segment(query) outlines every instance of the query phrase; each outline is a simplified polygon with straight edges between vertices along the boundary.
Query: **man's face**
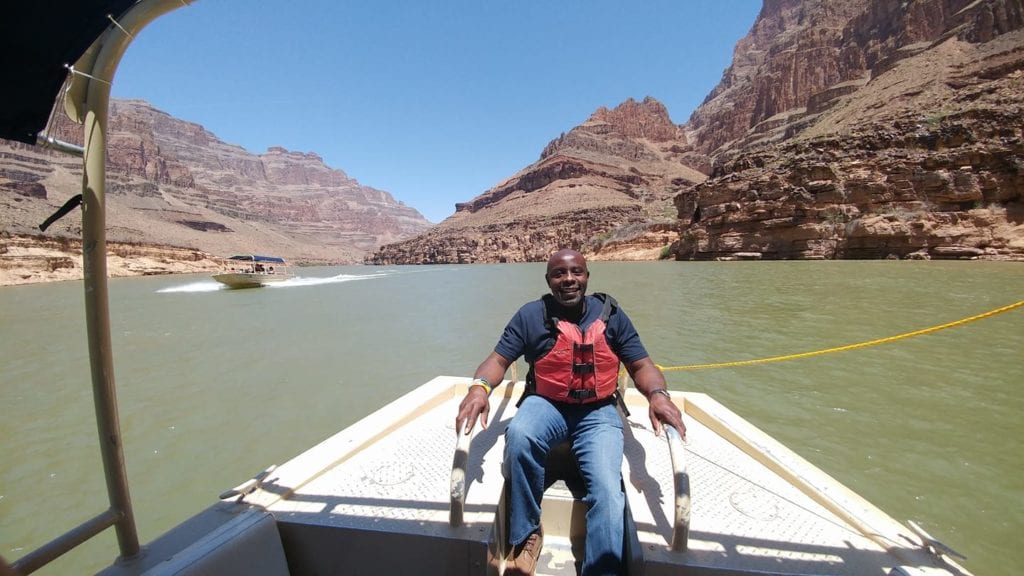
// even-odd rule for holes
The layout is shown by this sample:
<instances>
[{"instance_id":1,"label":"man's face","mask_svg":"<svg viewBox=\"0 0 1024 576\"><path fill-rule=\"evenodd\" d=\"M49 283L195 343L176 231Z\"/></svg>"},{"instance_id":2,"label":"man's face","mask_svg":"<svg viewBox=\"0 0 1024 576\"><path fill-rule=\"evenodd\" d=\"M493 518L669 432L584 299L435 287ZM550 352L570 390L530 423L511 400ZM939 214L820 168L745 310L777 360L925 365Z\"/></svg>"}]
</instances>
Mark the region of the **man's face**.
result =
<instances>
[{"instance_id":1,"label":"man's face","mask_svg":"<svg viewBox=\"0 0 1024 576\"><path fill-rule=\"evenodd\" d=\"M558 303L566 307L576 307L581 303L586 292L589 273L586 262L582 255L574 252L567 251L558 253L549 260L545 277L552 294Z\"/></svg>"}]
</instances>

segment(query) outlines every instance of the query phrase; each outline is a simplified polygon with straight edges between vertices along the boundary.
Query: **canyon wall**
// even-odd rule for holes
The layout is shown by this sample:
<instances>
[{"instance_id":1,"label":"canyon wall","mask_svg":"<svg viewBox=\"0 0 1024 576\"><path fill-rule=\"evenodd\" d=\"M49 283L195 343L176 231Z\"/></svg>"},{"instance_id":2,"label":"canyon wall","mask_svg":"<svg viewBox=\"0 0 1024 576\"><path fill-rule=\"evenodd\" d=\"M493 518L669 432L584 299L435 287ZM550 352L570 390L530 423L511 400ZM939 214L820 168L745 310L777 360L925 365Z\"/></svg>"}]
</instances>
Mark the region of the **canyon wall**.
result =
<instances>
[{"instance_id":1,"label":"canyon wall","mask_svg":"<svg viewBox=\"0 0 1024 576\"><path fill-rule=\"evenodd\" d=\"M536 162L476 198L459 205L454 215L423 235L381 248L366 259L374 263L491 262L541 260L557 247L573 247L596 259L959 258L1024 259L1024 220L1021 191L1024 121L1024 3L1020 0L767 0L748 35L737 43L731 67L685 125L673 126L664 107L653 98L596 111L587 122L550 142ZM665 214L665 198L674 197L675 214Z\"/></svg>"},{"instance_id":2,"label":"canyon wall","mask_svg":"<svg viewBox=\"0 0 1024 576\"><path fill-rule=\"evenodd\" d=\"M394 199L389 193L362 185L340 170L327 166L319 155L272 147L262 154L252 154L241 147L223 142L200 125L175 118L142 101L112 101L108 145L107 208L108 236L111 241L183 247L221 256L237 253L273 253L299 263L356 263L377 246L412 236L431 225L418 211ZM81 159L22 144L0 141L0 229L7 237L39 234L38 225L81 189ZM79 238L81 217L72 212L46 230L49 237ZM81 127L64 120L52 130L57 138L74 143L81 141Z\"/></svg>"},{"instance_id":3,"label":"canyon wall","mask_svg":"<svg viewBox=\"0 0 1024 576\"><path fill-rule=\"evenodd\" d=\"M961 258L1024 259L1024 33L1024 8L1018 0L973 2L952 0L820 2L788 0L767 2L751 33L737 45L733 66L685 127L698 152L713 157L711 178L678 195L680 238L671 249L677 259L791 258Z\"/></svg>"}]
</instances>

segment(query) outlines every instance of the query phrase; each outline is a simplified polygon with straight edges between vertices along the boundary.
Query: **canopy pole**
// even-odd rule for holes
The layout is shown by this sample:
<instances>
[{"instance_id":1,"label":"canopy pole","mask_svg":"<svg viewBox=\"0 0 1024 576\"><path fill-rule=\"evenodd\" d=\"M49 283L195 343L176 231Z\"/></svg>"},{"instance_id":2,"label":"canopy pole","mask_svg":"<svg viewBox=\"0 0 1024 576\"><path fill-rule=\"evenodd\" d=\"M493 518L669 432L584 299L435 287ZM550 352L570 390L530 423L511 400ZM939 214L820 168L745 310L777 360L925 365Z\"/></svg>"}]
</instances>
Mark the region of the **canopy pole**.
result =
<instances>
[{"instance_id":1,"label":"canopy pole","mask_svg":"<svg viewBox=\"0 0 1024 576\"><path fill-rule=\"evenodd\" d=\"M89 350L98 433L110 505L118 517L115 528L122 558L131 558L139 553L140 548L128 485L117 406L110 328L107 276L105 218L105 162L108 119L109 85L102 82L91 82L89 92L90 98L85 120L85 164L83 178L83 256L86 324L89 337Z\"/></svg>"},{"instance_id":2,"label":"canopy pole","mask_svg":"<svg viewBox=\"0 0 1024 576\"><path fill-rule=\"evenodd\" d=\"M84 65L83 71L72 70L87 78L85 93L68 90L68 104L84 122L84 149L82 237L86 323L97 426L109 500L122 560L134 559L141 550L129 491L117 405L110 326L106 252L105 172L111 82L122 57L135 33L161 15L178 7L174 0L142 0L122 16L121 22L110 28L94 43L95 57L85 56L78 62Z\"/></svg>"}]
</instances>

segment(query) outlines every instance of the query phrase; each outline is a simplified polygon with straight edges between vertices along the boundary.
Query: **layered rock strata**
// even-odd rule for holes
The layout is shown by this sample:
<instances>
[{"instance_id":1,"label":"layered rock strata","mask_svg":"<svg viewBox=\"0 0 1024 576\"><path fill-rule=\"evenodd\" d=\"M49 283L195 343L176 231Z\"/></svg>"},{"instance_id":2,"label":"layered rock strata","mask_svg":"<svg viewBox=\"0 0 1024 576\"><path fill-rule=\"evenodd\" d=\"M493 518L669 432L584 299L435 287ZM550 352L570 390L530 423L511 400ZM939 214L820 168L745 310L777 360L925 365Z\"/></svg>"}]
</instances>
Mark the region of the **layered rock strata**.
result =
<instances>
[{"instance_id":1,"label":"layered rock strata","mask_svg":"<svg viewBox=\"0 0 1024 576\"><path fill-rule=\"evenodd\" d=\"M107 218L109 240L183 247L220 255L270 252L298 263L352 263L361 261L364 254L385 243L415 235L431 225L418 211L394 199L389 193L362 185L341 170L328 167L319 155L271 148L259 156L222 141L200 125L176 119L143 101L112 101L108 146ZM0 230L19 235L38 234L37 226L69 198L81 191L81 159L19 144L0 141ZM46 231L48 236L80 237L80 215L69 214ZM81 128L64 121L55 126L52 134L64 141L81 141Z\"/></svg>"},{"instance_id":2,"label":"layered rock strata","mask_svg":"<svg viewBox=\"0 0 1024 576\"><path fill-rule=\"evenodd\" d=\"M749 34L737 43L731 67L685 125L673 126L665 109L652 99L597 111L587 122L552 141L536 163L457 209L453 216L423 236L382 248L366 260L377 263L485 262L541 259L555 247L570 246L596 258L624 259L672 256L678 259L865 258L965 258L1024 259L1024 232L1021 228L1022 38L1024 3L1020 0L848 0L767 0ZM676 194L675 232L661 219L664 194Z\"/></svg>"},{"instance_id":3,"label":"layered rock strata","mask_svg":"<svg viewBox=\"0 0 1024 576\"><path fill-rule=\"evenodd\" d=\"M933 0L905 5L881 1L844 3L845 11L837 21L822 20L839 15L837 10L806 11L812 2L768 3L752 34L738 45L736 62L717 92L693 115L687 135L716 160L710 179L679 195L680 239L671 249L677 259L811 258L957 258L1024 259L1024 38L1021 2L960 2ZM797 79L816 78L795 92L779 89L775 76ZM820 63L818 76L805 73L812 62Z\"/></svg>"},{"instance_id":4,"label":"layered rock strata","mask_svg":"<svg viewBox=\"0 0 1024 576\"><path fill-rule=\"evenodd\" d=\"M417 238L384 246L366 259L373 264L516 262L544 260L558 247L572 247L588 253L597 253L604 249L606 257L618 248L634 257L660 253L673 240L663 233L646 235L649 226L670 227L676 214L670 200L680 191L704 179L705 175L682 162L686 140L679 127L672 123L663 104L650 97L641 102L630 100L613 109L599 109L584 123L547 144L538 161L476 198L457 205L455 214ZM620 243L627 236L631 243Z\"/></svg>"},{"instance_id":5,"label":"layered rock strata","mask_svg":"<svg viewBox=\"0 0 1024 576\"><path fill-rule=\"evenodd\" d=\"M78 280L83 277L81 241L77 239L54 237L25 236L2 234L0 238L0 286L53 281ZM114 277L164 274L180 274L212 272L219 269L218 262L208 254L194 250L170 246L109 242L107 246L107 276Z\"/></svg>"}]
</instances>

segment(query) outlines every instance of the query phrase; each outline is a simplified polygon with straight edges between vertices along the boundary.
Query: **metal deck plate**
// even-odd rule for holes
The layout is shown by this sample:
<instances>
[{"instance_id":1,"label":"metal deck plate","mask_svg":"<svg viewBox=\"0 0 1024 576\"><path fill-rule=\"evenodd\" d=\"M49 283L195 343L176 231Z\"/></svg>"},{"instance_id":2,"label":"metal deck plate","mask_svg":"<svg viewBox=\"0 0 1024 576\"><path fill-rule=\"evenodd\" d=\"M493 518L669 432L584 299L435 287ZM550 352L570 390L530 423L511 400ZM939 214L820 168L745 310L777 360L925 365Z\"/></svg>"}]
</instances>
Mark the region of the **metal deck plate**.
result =
<instances>
[{"instance_id":1,"label":"metal deck plate","mask_svg":"<svg viewBox=\"0 0 1024 576\"><path fill-rule=\"evenodd\" d=\"M301 564L313 572L378 573L383 570L446 574L498 574L504 533L502 457L504 427L514 414L522 383L507 393L504 386L491 397L491 426L475 435L469 453L464 525L449 527L450 483L455 441L454 418L469 379L439 377L288 463L249 500L267 507L277 519L291 564L296 556L313 557L315 564ZM689 549L685 552L671 552L674 489L668 443L651 432L646 401L631 389L625 397L633 415L628 420L623 476L642 556L640 563L645 574L703 573L884 575L901 562L878 543L905 539L890 546L920 566L934 565L903 534L899 524L704 394L685 395L688 437L685 451L692 495ZM573 573L573 550L580 548L568 532L580 532L579 522L545 521L546 545L539 574ZM550 500L544 510L569 510Z\"/></svg>"},{"instance_id":2,"label":"metal deck plate","mask_svg":"<svg viewBox=\"0 0 1024 576\"><path fill-rule=\"evenodd\" d=\"M684 554L668 551L672 535L672 468L665 440L653 434L646 410L634 409L630 417L624 473L631 508L648 565L707 567L774 573L857 575L886 573L894 561L880 547L776 474L692 418L687 418L686 458L691 487L691 518L688 550Z\"/></svg>"}]
</instances>

